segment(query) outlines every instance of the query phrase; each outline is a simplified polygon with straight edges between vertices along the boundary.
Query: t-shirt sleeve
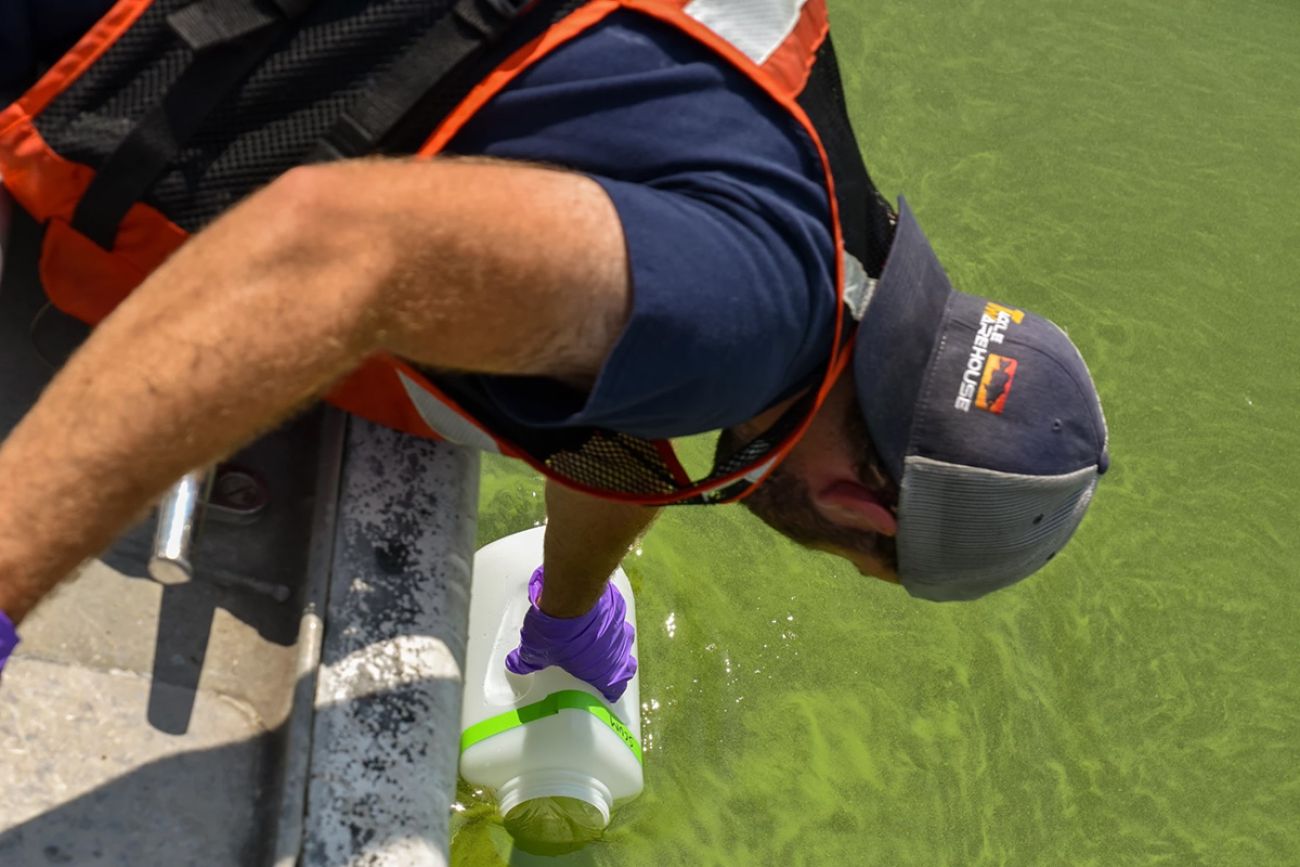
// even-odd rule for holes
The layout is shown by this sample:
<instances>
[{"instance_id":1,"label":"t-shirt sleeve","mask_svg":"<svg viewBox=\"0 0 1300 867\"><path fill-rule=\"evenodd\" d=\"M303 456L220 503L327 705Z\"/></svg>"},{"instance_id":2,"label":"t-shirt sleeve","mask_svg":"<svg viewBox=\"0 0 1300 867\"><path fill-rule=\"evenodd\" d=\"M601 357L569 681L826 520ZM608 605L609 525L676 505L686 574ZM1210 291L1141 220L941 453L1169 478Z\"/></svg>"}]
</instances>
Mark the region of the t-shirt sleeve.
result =
<instances>
[{"instance_id":1,"label":"t-shirt sleeve","mask_svg":"<svg viewBox=\"0 0 1300 867\"><path fill-rule=\"evenodd\" d=\"M29 84L35 68L35 56L29 11L25 2L0 2L0 104L6 104L12 98L20 94Z\"/></svg>"},{"instance_id":2,"label":"t-shirt sleeve","mask_svg":"<svg viewBox=\"0 0 1300 867\"><path fill-rule=\"evenodd\" d=\"M836 301L833 280L834 255L822 169L814 147L799 125L750 81L688 37L634 13L620 13L540 62L486 107L454 141L450 151L548 163L587 173L607 191L622 221L631 267L633 301L630 319L589 394L544 380L520 377L478 377L479 388L491 407L521 425L548 428L594 426L650 437L679 436L728 426L752 417L815 379L829 353Z\"/></svg>"},{"instance_id":3,"label":"t-shirt sleeve","mask_svg":"<svg viewBox=\"0 0 1300 867\"><path fill-rule=\"evenodd\" d=\"M28 88L42 65L53 63L112 6L112 0L0 0L0 101L15 97Z\"/></svg>"}]
</instances>

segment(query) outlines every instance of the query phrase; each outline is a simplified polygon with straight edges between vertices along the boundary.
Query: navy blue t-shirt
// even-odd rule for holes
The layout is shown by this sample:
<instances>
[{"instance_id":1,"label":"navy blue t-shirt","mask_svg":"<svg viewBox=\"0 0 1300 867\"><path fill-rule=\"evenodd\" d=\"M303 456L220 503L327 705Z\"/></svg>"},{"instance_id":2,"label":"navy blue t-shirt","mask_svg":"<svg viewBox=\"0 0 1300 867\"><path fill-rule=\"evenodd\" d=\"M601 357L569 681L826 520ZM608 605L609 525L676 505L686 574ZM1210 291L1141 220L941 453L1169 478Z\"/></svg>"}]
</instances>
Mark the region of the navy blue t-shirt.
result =
<instances>
[{"instance_id":1,"label":"navy blue t-shirt","mask_svg":"<svg viewBox=\"0 0 1300 867\"><path fill-rule=\"evenodd\" d=\"M534 378L484 378L483 386L500 411L532 427L596 426L656 438L713 430L747 420L810 382L829 354L836 303L833 248L821 164L814 147L800 126L750 81L692 38L631 12L623 12L551 55L516 80L455 139L452 151L553 163L589 174L609 193L621 218L630 254L634 299L632 316L589 396Z\"/></svg>"},{"instance_id":2,"label":"navy blue t-shirt","mask_svg":"<svg viewBox=\"0 0 1300 867\"><path fill-rule=\"evenodd\" d=\"M34 75L39 64L47 65L55 60L112 5L112 0L0 0L0 98L19 95Z\"/></svg>"},{"instance_id":3,"label":"navy blue t-shirt","mask_svg":"<svg viewBox=\"0 0 1300 867\"><path fill-rule=\"evenodd\" d=\"M530 427L596 426L651 437L685 435L737 424L810 383L829 354L835 307L833 247L819 157L800 126L744 76L689 37L637 13L621 12L536 64L493 101L452 141L451 152L548 163L587 173L610 194L622 222L630 257L634 298L631 318L589 395L543 378L476 377L490 410ZM87 28L108 4L102 0L44 0L30 4L0 0L7 26L30 28L32 46L48 46Z\"/></svg>"}]
</instances>

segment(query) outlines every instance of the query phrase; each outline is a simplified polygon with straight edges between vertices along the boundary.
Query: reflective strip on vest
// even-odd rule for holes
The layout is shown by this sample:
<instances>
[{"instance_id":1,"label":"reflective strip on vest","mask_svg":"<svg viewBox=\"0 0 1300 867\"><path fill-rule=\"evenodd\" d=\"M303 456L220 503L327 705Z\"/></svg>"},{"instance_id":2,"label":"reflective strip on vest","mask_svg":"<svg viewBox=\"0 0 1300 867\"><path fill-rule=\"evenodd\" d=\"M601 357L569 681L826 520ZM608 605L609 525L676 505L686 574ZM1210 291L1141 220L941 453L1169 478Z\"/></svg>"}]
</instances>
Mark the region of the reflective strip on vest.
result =
<instances>
[{"instance_id":1,"label":"reflective strip on vest","mask_svg":"<svg viewBox=\"0 0 1300 867\"><path fill-rule=\"evenodd\" d=\"M846 250L843 251L844 290L843 299L851 317L856 323L861 321L874 294L878 281L869 277L861 261Z\"/></svg>"},{"instance_id":2,"label":"reflective strip on vest","mask_svg":"<svg viewBox=\"0 0 1300 867\"><path fill-rule=\"evenodd\" d=\"M777 51L797 26L806 0L752 0L742 3L731 0L692 0L682 11L733 45L757 64L761 66Z\"/></svg>"},{"instance_id":3,"label":"reflective strip on vest","mask_svg":"<svg viewBox=\"0 0 1300 867\"><path fill-rule=\"evenodd\" d=\"M774 466L779 461L776 459L771 459L754 468L743 476L744 479L752 483L760 481ZM722 486L718 484L715 489Z\"/></svg>"},{"instance_id":4,"label":"reflective strip on vest","mask_svg":"<svg viewBox=\"0 0 1300 867\"><path fill-rule=\"evenodd\" d=\"M448 441L480 450L500 454L500 448L494 438L465 418L453 408L445 404L399 370L398 375L402 385L423 421Z\"/></svg>"}]
</instances>

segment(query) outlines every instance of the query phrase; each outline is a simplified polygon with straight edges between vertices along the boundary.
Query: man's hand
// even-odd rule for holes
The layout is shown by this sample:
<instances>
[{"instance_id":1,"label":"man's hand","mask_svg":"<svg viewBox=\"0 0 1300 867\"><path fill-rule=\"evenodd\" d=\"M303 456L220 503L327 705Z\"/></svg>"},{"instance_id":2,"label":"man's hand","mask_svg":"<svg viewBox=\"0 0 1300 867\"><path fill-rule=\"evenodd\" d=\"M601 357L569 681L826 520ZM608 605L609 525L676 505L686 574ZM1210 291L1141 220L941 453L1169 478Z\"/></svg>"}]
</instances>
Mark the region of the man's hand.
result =
<instances>
[{"instance_id":1,"label":"man's hand","mask_svg":"<svg viewBox=\"0 0 1300 867\"><path fill-rule=\"evenodd\" d=\"M367 357L382 350L433 367L488 373L543 375L580 383L593 381L626 321L631 297L625 246L618 214L600 186L582 175L518 164L475 160L369 160L296 169L233 209L187 243L101 324L0 448L0 607L17 623L57 581L111 542L135 516L185 472L213 463L315 399Z\"/></svg>"},{"instance_id":2,"label":"man's hand","mask_svg":"<svg viewBox=\"0 0 1300 867\"><path fill-rule=\"evenodd\" d=\"M506 668L517 675L529 674L553 665L561 667L570 674L594 686L612 703L620 698L637 669L637 659L631 655L635 629L626 622L626 602L612 582L607 582L596 604L585 614L571 618L552 617L536 606L544 584L544 570L539 566L529 582L529 597L532 605L525 616L519 647L506 657Z\"/></svg>"},{"instance_id":3,"label":"man's hand","mask_svg":"<svg viewBox=\"0 0 1300 867\"><path fill-rule=\"evenodd\" d=\"M635 540L647 529L659 510L653 508L599 499L548 481L546 486L547 524L544 546L545 580L542 567L533 574L529 587L531 606L521 632L521 645L507 657L507 668L518 674L525 674L555 664L599 689L612 702L620 696L636 670L637 660L630 654L634 630L624 622L627 603L608 579Z\"/></svg>"},{"instance_id":4,"label":"man's hand","mask_svg":"<svg viewBox=\"0 0 1300 867\"><path fill-rule=\"evenodd\" d=\"M19 642L13 623L4 612L0 610L0 676L2 676L5 665Z\"/></svg>"}]
</instances>

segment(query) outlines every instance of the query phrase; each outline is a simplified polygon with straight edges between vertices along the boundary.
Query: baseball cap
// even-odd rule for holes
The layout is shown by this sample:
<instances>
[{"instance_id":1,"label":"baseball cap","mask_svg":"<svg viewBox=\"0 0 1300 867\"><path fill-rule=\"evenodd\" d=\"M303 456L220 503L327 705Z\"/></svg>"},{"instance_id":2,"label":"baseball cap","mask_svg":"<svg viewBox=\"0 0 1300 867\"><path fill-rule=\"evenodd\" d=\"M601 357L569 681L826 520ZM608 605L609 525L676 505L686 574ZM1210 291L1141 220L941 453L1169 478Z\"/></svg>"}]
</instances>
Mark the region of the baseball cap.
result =
<instances>
[{"instance_id":1,"label":"baseball cap","mask_svg":"<svg viewBox=\"0 0 1300 867\"><path fill-rule=\"evenodd\" d=\"M862 307L853 360L859 403L875 448L900 490L896 541L899 579L911 595L935 601L970 600L1022 580L1052 559L1076 530L1108 465L1107 430L1096 389L1078 350L1059 327L1034 313L954 290L905 199L900 198L898 225L883 271Z\"/></svg>"}]
</instances>

